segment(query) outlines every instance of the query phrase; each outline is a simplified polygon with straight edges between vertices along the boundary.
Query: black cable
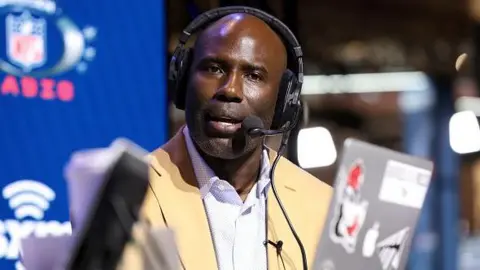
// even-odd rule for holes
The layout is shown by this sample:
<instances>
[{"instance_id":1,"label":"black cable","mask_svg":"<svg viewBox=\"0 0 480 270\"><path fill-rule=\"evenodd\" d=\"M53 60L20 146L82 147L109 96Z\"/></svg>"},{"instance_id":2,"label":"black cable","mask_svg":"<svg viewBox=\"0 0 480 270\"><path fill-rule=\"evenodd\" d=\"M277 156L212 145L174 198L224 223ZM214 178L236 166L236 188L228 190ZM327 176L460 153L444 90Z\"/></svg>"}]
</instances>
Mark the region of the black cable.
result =
<instances>
[{"instance_id":1,"label":"black cable","mask_svg":"<svg viewBox=\"0 0 480 270\"><path fill-rule=\"evenodd\" d=\"M278 151L271 168L270 173L271 185L273 193L278 204L286 221L300 249L302 257L303 270L308 270L307 259L305 249L298 235L293 226L279 197L275 186L274 175L275 170L276 166L284 152L286 148L289 136L290 136L290 131L283 134L281 144Z\"/></svg>"}]
</instances>

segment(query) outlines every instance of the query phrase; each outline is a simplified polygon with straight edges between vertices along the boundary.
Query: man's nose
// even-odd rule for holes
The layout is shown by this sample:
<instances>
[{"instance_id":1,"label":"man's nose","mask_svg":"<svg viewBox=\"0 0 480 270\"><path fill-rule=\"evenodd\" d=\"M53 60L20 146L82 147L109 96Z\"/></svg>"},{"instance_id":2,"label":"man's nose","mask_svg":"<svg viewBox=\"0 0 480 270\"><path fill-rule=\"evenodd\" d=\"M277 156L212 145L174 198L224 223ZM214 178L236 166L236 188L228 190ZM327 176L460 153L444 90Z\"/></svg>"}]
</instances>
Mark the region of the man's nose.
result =
<instances>
[{"instance_id":1,"label":"man's nose","mask_svg":"<svg viewBox=\"0 0 480 270\"><path fill-rule=\"evenodd\" d=\"M228 76L225 76L220 88L217 91L214 97L216 100L226 102L232 102L241 103L243 99L243 87L242 78L241 74L235 72L231 72Z\"/></svg>"}]
</instances>

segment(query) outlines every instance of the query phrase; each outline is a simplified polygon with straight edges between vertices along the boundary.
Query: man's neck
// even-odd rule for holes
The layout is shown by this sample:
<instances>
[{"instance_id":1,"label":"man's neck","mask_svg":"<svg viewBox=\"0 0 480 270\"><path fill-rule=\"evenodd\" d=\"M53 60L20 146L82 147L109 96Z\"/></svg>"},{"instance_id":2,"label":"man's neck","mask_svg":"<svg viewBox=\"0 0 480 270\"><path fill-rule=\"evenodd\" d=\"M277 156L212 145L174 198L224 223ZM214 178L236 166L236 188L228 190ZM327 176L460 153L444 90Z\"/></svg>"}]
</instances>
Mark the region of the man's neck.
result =
<instances>
[{"instance_id":1,"label":"man's neck","mask_svg":"<svg viewBox=\"0 0 480 270\"><path fill-rule=\"evenodd\" d=\"M242 199L245 199L248 194L257 181L260 169L262 157L262 145L249 154L237 159L229 160L224 160L205 156L203 157L205 161L213 171L219 178L229 182L235 189Z\"/></svg>"}]
</instances>

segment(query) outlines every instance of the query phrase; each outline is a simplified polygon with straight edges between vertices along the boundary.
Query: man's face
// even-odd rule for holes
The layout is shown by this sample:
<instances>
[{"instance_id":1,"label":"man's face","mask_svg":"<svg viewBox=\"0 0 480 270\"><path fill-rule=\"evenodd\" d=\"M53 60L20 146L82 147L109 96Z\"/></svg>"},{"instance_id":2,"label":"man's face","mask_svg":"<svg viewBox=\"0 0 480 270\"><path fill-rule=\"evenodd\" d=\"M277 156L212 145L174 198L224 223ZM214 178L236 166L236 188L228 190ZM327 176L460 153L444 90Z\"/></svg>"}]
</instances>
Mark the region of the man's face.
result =
<instances>
[{"instance_id":1,"label":"man's face","mask_svg":"<svg viewBox=\"0 0 480 270\"><path fill-rule=\"evenodd\" d=\"M196 44L193 62L190 70L187 93L186 118L189 129L193 139L201 150L207 155L223 159L234 159L252 151L261 144L262 138L251 139L245 135L241 129L241 123L248 116L253 115L259 117L267 128L272 122L280 80L286 66L286 55L285 48L279 37L266 25L258 19L247 15L234 14L220 20L203 32Z\"/></svg>"}]
</instances>

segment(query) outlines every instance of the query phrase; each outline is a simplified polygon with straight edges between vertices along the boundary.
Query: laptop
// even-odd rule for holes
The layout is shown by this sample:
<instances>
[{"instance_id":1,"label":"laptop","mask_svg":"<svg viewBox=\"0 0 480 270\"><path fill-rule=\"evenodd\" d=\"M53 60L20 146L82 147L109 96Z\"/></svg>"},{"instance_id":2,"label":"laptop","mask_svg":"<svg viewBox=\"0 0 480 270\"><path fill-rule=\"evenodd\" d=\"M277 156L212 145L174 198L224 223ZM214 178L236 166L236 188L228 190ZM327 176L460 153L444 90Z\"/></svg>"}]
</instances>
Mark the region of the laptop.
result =
<instances>
[{"instance_id":1,"label":"laptop","mask_svg":"<svg viewBox=\"0 0 480 270\"><path fill-rule=\"evenodd\" d=\"M401 270L405 269L409 251L412 239L422 206L426 197L432 174L433 162L349 138L345 142L334 185L334 192L322 234L317 248L313 270Z\"/></svg>"},{"instance_id":2,"label":"laptop","mask_svg":"<svg viewBox=\"0 0 480 270\"><path fill-rule=\"evenodd\" d=\"M105 178L89 210L88 216L78 231L75 240L71 253L67 259L66 267L61 269L74 270L115 270L122 256L126 243L131 240L133 227L139 218L141 206L147 193L149 180L148 178L149 166L145 159L146 151L134 144L124 139L118 139L113 142L112 152L118 150L118 156L106 170Z\"/></svg>"}]
</instances>

